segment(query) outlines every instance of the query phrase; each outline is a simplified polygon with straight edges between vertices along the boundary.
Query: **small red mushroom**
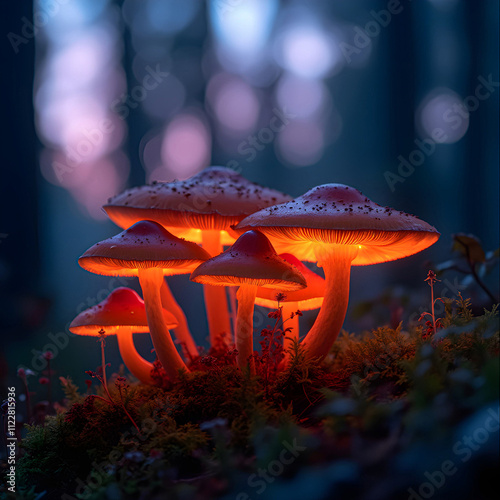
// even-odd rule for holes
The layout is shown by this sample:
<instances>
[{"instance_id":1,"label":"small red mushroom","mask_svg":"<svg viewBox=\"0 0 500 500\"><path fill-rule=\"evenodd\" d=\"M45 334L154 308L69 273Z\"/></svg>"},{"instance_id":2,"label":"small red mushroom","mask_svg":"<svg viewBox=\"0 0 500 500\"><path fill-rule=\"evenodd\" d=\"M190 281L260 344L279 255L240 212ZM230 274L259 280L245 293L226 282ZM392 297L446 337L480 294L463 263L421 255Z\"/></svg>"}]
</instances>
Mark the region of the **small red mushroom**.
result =
<instances>
[{"instance_id":1,"label":"small red mushroom","mask_svg":"<svg viewBox=\"0 0 500 500\"><path fill-rule=\"evenodd\" d=\"M151 221L141 221L115 236L96 244L87 250L79 259L80 266L89 271L98 274L117 276L138 276L142 289L150 333L156 353L168 376L175 379L180 369L188 371L187 367L177 351L165 323L161 301L161 290L164 275L183 274L188 273L209 257L206 251L196 244L173 236L158 223Z\"/></svg>"},{"instance_id":2,"label":"small red mushroom","mask_svg":"<svg viewBox=\"0 0 500 500\"><path fill-rule=\"evenodd\" d=\"M149 330L144 302L134 290L125 287L121 287L116 289L105 299L98 304L82 312L74 318L70 325L69 329L73 334L81 335L100 336L100 331L105 331L106 335L116 335L117 337L120 354L125 365L134 376L145 384L155 384L151 375L154 365L143 358L136 350L133 339L133 333L147 333ZM164 321L168 329L174 328L177 324L175 317L163 308Z\"/></svg>"}]
</instances>

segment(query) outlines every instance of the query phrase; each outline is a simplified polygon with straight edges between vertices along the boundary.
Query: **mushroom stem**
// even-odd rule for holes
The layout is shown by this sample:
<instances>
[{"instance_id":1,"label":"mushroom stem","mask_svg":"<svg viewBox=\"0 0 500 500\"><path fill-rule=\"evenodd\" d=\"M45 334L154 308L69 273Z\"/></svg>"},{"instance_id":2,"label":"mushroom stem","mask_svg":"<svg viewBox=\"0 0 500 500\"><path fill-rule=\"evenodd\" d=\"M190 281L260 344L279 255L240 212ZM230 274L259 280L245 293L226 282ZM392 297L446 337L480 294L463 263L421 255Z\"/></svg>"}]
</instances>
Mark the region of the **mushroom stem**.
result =
<instances>
[{"instance_id":1,"label":"mushroom stem","mask_svg":"<svg viewBox=\"0 0 500 500\"><path fill-rule=\"evenodd\" d=\"M306 355L310 358L317 358L322 359L327 355L341 330L345 317L348 305L351 263L358 253L358 246L353 246L330 245L316 250L317 263L324 268L326 285L324 301L315 322L303 341L303 345L306 349Z\"/></svg>"},{"instance_id":2,"label":"mushroom stem","mask_svg":"<svg viewBox=\"0 0 500 500\"><path fill-rule=\"evenodd\" d=\"M286 332L285 337L283 343L283 352L286 358L290 357L289 356L289 350L294 346L294 342L298 342L299 338L299 316L294 313L298 310L297 302L282 302L282 312L283 328L291 328L291 331ZM293 318L291 317L294 312Z\"/></svg>"},{"instance_id":3,"label":"mushroom stem","mask_svg":"<svg viewBox=\"0 0 500 500\"><path fill-rule=\"evenodd\" d=\"M126 327L122 327L117 335L119 351L125 365L132 374L133 375L144 384L154 385L154 380L151 375L154 365L143 358L137 351L134 344L132 331Z\"/></svg>"},{"instance_id":4,"label":"mushroom stem","mask_svg":"<svg viewBox=\"0 0 500 500\"><path fill-rule=\"evenodd\" d=\"M255 362L253 356L253 319L254 305L257 289L257 285L241 285L237 293L238 307L236 333L236 348L238 351L237 362L242 371L248 366L252 375L255 375Z\"/></svg>"},{"instance_id":5,"label":"mushroom stem","mask_svg":"<svg viewBox=\"0 0 500 500\"><path fill-rule=\"evenodd\" d=\"M162 312L161 298L160 291L163 280L163 274L161 268L138 268L138 274L139 280L142 288L148 323L151 337L157 356L164 368L166 373L170 378L175 379L178 375L178 371L181 369L189 371L176 349L175 345L165 324Z\"/></svg>"},{"instance_id":6,"label":"mushroom stem","mask_svg":"<svg viewBox=\"0 0 500 500\"><path fill-rule=\"evenodd\" d=\"M226 336L222 340L228 346L231 342L231 332L225 287L209 285L204 284L203 287L205 304L209 328L211 346L215 346L221 341L221 334L225 332ZM223 250L220 240L220 230L202 230L202 247L213 257L219 255Z\"/></svg>"},{"instance_id":7,"label":"mushroom stem","mask_svg":"<svg viewBox=\"0 0 500 500\"><path fill-rule=\"evenodd\" d=\"M199 353L188 326L185 314L175 299L165 279L163 279L160 292L162 305L165 309L172 313L178 322L178 326L173 329L175 335L177 339L182 345L185 350L188 353L189 357L193 359L198 357Z\"/></svg>"}]
</instances>

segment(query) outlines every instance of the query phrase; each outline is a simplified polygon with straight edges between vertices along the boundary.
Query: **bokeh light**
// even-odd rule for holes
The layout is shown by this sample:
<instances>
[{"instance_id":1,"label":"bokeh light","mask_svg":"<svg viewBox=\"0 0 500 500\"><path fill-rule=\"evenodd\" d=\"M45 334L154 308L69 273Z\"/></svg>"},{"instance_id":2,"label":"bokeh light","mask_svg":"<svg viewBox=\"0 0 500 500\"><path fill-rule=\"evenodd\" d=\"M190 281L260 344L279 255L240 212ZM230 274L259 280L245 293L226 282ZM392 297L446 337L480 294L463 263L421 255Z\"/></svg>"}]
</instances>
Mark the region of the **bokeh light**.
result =
<instances>
[{"instance_id":1,"label":"bokeh light","mask_svg":"<svg viewBox=\"0 0 500 500\"><path fill-rule=\"evenodd\" d=\"M237 135L251 130L255 125L258 119L260 107L258 98L255 91L250 85L240 78L225 74L218 74L211 79L207 87L207 99L219 123L224 127L228 133Z\"/></svg>"},{"instance_id":2,"label":"bokeh light","mask_svg":"<svg viewBox=\"0 0 500 500\"><path fill-rule=\"evenodd\" d=\"M317 123L313 121L299 120L294 120L284 127L278 136L277 141L277 147L278 153L281 159L293 167L303 167L312 165L321 159L324 148L324 133L322 127Z\"/></svg>"},{"instance_id":3,"label":"bokeh light","mask_svg":"<svg viewBox=\"0 0 500 500\"><path fill-rule=\"evenodd\" d=\"M197 113L184 112L178 115L170 122L165 131L161 149L161 156L164 173L168 178L186 179L194 174L209 164L211 149L211 140L210 133L206 124L202 117ZM161 174L161 171L154 171L155 175ZM150 180L155 180L153 174Z\"/></svg>"},{"instance_id":4,"label":"bokeh light","mask_svg":"<svg viewBox=\"0 0 500 500\"><path fill-rule=\"evenodd\" d=\"M459 95L449 89L443 88L434 90L424 98L417 111L417 126L420 132L421 136L429 138L435 142L449 144L455 143L465 135L469 126L469 111L465 101L462 101ZM475 101L471 99L471 111L475 109L476 103L479 107L479 102L476 97L472 96Z\"/></svg>"},{"instance_id":5,"label":"bokeh light","mask_svg":"<svg viewBox=\"0 0 500 500\"><path fill-rule=\"evenodd\" d=\"M321 81L301 78L290 74L285 74L279 80L276 91L276 99L280 108L284 109L300 118L306 118L315 115L328 112L329 108L330 98L328 90Z\"/></svg>"},{"instance_id":6,"label":"bokeh light","mask_svg":"<svg viewBox=\"0 0 500 500\"><path fill-rule=\"evenodd\" d=\"M244 72L259 64L259 61L266 58L266 50L278 7L278 0L262 0L228 1L210 0L209 10L211 25L217 45L217 54L221 63L233 72L240 71Z\"/></svg>"},{"instance_id":7,"label":"bokeh light","mask_svg":"<svg viewBox=\"0 0 500 500\"><path fill-rule=\"evenodd\" d=\"M42 152L41 171L46 180L69 191L81 209L92 218L103 219L101 208L106 199L126 184L129 172L128 163L123 159L116 164L117 152L125 136L126 130L125 122L112 109L112 104L124 89L124 78L118 63L120 51L117 41L118 31L109 24L113 14L112 8L105 1L98 9L79 1L58 5L58 11L47 17L45 31L52 34L47 39L46 51L49 56L39 65L36 76L35 94L36 124L39 137L48 149Z\"/></svg>"},{"instance_id":8,"label":"bokeh light","mask_svg":"<svg viewBox=\"0 0 500 500\"><path fill-rule=\"evenodd\" d=\"M322 78L337 71L342 67L344 59L333 37L333 33L329 33L312 23L295 23L285 29L277 40L276 51L277 60L281 66L299 77L308 78Z\"/></svg>"}]
</instances>

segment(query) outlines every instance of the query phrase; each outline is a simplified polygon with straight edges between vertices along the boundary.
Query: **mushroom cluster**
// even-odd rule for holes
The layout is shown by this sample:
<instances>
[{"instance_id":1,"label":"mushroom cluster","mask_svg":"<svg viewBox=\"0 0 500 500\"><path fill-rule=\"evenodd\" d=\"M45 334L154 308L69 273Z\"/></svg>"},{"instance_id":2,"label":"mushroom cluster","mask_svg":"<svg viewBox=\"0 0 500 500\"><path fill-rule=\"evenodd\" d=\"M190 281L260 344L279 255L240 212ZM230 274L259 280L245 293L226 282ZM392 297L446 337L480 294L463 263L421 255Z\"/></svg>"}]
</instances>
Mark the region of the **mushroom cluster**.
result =
<instances>
[{"instance_id":1,"label":"mushroom cluster","mask_svg":"<svg viewBox=\"0 0 500 500\"><path fill-rule=\"evenodd\" d=\"M84 269L97 274L138 277L144 300L130 289L117 289L102 303L80 314L69 327L73 333L87 335L117 334L121 356L132 374L144 383L154 384L151 374L153 365L135 351L132 334L149 331L156 355L169 378L174 379L200 355L181 307L175 300L165 280L170 275L189 274L192 281L203 285L211 346L227 349L236 346L238 367L255 375L253 325L254 304L277 308L279 297L283 322L289 321L287 327L291 332L284 341L284 350L288 359L299 340L299 311L320 308L316 321L301 343L308 357L321 359L328 354L343 324L348 303L351 266L381 263L412 255L432 245L440 237L436 229L413 215L377 205L355 189L341 184L329 184L316 187L296 199L277 191L254 184L226 167L209 167L188 180L160 183L130 189L111 199L104 209L110 218L125 231L90 247L78 260ZM238 287L238 305L233 338L227 306L226 287ZM310 270L302 261L316 262L324 271L325 279ZM176 341L172 337L168 329L173 329Z\"/></svg>"},{"instance_id":2,"label":"mushroom cluster","mask_svg":"<svg viewBox=\"0 0 500 500\"><path fill-rule=\"evenodd\" d=\"M125 229L140 220L153 220L164 226L172 234L200 244L212 257L222 253L222 245L233 244L238 235L231 228L247 216L263 208L290 200L289 196L277 191L254 184L230 169L222 167L209 167L187 180L153 184L130 189L111 199L103 208L113 222ZM220 341L221 334L225 333L227 341L230 326L225 289L205 284L204 293L211 344Z\"/></svg>"}]
</instances>

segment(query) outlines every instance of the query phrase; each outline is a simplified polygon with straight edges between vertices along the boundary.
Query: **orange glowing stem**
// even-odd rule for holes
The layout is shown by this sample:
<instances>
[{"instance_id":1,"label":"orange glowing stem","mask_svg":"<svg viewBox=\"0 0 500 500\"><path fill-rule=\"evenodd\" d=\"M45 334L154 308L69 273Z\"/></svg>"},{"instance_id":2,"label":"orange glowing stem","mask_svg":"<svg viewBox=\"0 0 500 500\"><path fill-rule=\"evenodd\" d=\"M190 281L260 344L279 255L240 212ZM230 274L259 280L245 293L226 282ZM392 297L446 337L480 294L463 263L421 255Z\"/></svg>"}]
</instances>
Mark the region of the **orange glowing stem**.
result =
<instances>
[{"instance_id":1,"label":"orange glowing stem","mask_svg":"<svg viewBox=\"0 0 500 500\"><path fill-rule=\"evenodd\" d=\"M172 313L178 322L178 326L173 329L175 335L178 341L187 352L188 356L193 359L199 356L199 353L188 326L185 314L175 299L165 279L163 279L160 292L161 296L162 307Z\"/></svg>"},{"instance_id":2,"label":"orange glowing stem","mask_svg":"<svg viewBox=\"0 0 500 500\"><path fill-rule=\"evenodd\" d=\"M237 361L241 371L249 367L251 375L255 375L255 362L253 356L253 322L254 304L257 291L257 285L241 285L237 293L238 305L237 322L235 339L236 347L238 351Z\"/></svg>"},{"instance_id":3,"label":"orange glowing stem","mask_svg":"<svg viewBox=\"0 0 500 500\"><path fill-rule=\"evenodd\" d=\"M221 334L225 333L225 337L222 340L228 346L231 342L231 330L227 302L226 291L225 287L208 285L204 284L203 287L205 304L210 334L210 342L212 346L217 345L221 340ZM202 230L202 247L213 257L219 255L223 250L220 239L220 230Z\"/></svg>"},{"instance_id":4,"label":"orange glowing stem","mask_svg":"<svg viewBox=\"0 0 500 500\"><path fill-rule=\"evenodd\" d=\"M137 271L142 290L151 338L158 358L163 366L167 375L172 379L176 379L180 369L189 371L187 367L177 351L170 334L165 324L162 309L160 290L163 282L163 271L159 268L141 268Z\"/></svg>"},{"instance_id":5,"label":"orange glowing stem","mask_svg":"<svg viewBox=\"0 0 500 500\"><path fill-rule=\"evenodd\" d=\"M154 365L143 358L136 350L133 339L133 334L130 328L122 327L117 332L118 345L121 357L125 365L132 374L133 375L144 384L154 385L154 380L151 375L151 371L154 369Z\"/></svg>"},{"instance_id":6,"label":"orange glowing stem","mask_svg":"<svg viewBox=\"0 0 500 500\"><path fill-rule=\"evenodd\" d=\"M324 301L315 322L303 341L308 357L322 359L327 355L341 330L347 310L349 297L350 273L352 260L356 257L358 250L357 246L332 245L316 250L318 265L323 267L325 273L326 287Z\"/></svg>"}]
</instances>

